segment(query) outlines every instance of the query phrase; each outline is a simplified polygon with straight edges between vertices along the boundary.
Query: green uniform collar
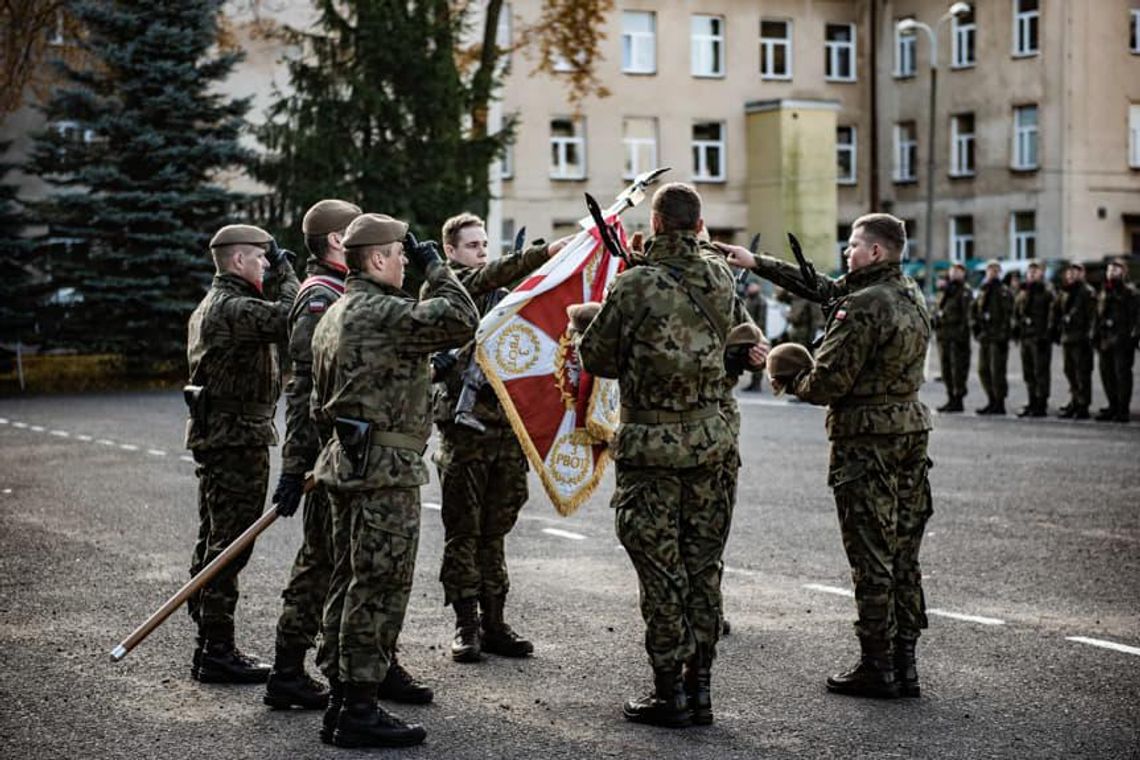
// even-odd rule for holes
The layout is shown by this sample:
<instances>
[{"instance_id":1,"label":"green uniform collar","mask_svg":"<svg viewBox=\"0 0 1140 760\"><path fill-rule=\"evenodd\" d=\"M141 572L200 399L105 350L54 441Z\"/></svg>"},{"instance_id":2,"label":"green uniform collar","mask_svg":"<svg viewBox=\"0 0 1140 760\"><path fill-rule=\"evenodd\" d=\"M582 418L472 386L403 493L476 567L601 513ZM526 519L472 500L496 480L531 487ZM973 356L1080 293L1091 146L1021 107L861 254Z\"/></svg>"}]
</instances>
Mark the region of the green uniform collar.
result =
<instances>
[{"instance_id":1,"label":"green uniform collar","mask_svg":"<svg viewBox=\"0 0 1140 760\"><path fill-rule=\"evenodd\" d=\"M657 263L670 258L684 258L691 259L700 257L699 243L694 232L674 232L656 235L648 241L645 250L646 259L652 263Z\"/></svg>"},{"instance_id":2,"label":"green uniform collar","mask_svg":"<svg viewBox=\"0 0 1140 760\"><path fill-rule=\"evenodd\" d=\"M412 298L412 296L402 289L374 279L362 273L351 273L346 281L346 293L359 292L371 294L377 294Z\"/></svg>"},{"instance_id":3,"label":"green uniform collar","mask_svg":"<svg viewBox=\"0 0 1140 760\"><path fill-rule=\"evenodd\" d=\"M229 292L240 295L261 298L263 297L262 292L254 285L238 275L227 272L215 274L213 282L213 287Z\"/></svg>"},{"instance_id":4,"label":"green uniform collar","mask_svg":"<svg viewBox=\"0 0 1140 760\"><path fill-rule=\"evenodd\" d=\"M880 261L850 273L846 277L846 281L852 289L860 289L875 284L902 277L902 271L900 262Z\"/></svg>"}]
</instances>

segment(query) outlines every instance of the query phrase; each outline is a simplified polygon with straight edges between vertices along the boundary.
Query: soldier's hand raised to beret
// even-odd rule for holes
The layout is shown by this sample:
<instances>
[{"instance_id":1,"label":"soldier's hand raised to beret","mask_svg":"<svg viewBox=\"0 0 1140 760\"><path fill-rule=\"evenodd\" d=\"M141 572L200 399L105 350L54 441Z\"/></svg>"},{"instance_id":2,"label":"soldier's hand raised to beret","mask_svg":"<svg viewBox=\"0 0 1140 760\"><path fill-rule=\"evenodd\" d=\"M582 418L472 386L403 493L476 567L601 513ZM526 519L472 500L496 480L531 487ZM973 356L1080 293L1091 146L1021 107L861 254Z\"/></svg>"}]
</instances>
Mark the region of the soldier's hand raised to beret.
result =
<instances>
[{"instance_id":1,"label":"soldier's hand raised to beret","mask_svg":"<svg viewBox=\"0 0 1140 760\"><path fill-rule=\"evenodd\" d=\"M427 240L422 242L417 242L409 246L405 241L405 253L410 262L416 265L426 272L429 267L442 261L437 243L431 240Z\"/></svg>"},{"instance_id":2,"label":"soldier's hand raised to beret","mask_svg":"<svg viewBox=\"0 0 1140 760\"><path fill-rule=\"evenodd\" d=\"M285 263L292 264L295 259L295 254L289 250L280 247L277 243L275 239L270 239L267 245L266 257L272 267L277 267Z\"/></svg>"}]
</instances>

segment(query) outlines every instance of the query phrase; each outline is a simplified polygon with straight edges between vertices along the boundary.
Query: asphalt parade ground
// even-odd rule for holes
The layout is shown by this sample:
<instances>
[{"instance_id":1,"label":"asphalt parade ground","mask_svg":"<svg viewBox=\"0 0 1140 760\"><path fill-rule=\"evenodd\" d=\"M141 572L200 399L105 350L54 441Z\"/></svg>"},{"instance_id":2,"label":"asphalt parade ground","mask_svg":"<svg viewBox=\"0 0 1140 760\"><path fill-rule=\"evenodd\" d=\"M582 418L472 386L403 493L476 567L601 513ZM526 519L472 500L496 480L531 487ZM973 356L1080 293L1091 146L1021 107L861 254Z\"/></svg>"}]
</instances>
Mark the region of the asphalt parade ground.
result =
<instances>
[{"instance_id":1,"label":"asphalt parade ground","mask_svg":"<svg viewBox=\"0 0 1140 760\"><path fill-rule=\"evenodd\" d=\"M429 739L419 748L371 753L414 758L1140 758L1140 415L1128 424L976 417L971 410L985 403L973 377L967 415L938 415L931 442L934 511L921 554L931 626L918 645L923 698L881 702L829 695L823 678L855 662L850 578L826 481L827 448L821 409L764 394L741 393L743 469L724 579L725 606L734 631L722 641L713 675L714 726L674 730L632 725L621 719L620 702L650 687L633 569L616 541L609 504L612 475L576 516L560 518L532 478L531 498L507 544L512 583L507 619L537 645L534 658L455 665L446 654L454 623L436 578L442 547L438 482L426 486L414 591L401 641L401 661L437 691L434 705L392 709L426 726ZM111 663L109 651L184 582L197 524L196 480L181 438L185 410L178 392L0 399L0 758L334 758L370 754L325 747L317 738L320 712L272 712L261 704L261 686L204 686L188 677L194 628L181 610L121 663ZM279 521L263 535L241 580L237 643L247 650L271 659L279 596L300 539L300 518ZM1025 401L1014 350L1010 362L1012 412ZM932 407L944 400L940 385L929 382L921 395ZM1065 400L1057 356L1051 408Z\"/></svg>"}]
</instances>

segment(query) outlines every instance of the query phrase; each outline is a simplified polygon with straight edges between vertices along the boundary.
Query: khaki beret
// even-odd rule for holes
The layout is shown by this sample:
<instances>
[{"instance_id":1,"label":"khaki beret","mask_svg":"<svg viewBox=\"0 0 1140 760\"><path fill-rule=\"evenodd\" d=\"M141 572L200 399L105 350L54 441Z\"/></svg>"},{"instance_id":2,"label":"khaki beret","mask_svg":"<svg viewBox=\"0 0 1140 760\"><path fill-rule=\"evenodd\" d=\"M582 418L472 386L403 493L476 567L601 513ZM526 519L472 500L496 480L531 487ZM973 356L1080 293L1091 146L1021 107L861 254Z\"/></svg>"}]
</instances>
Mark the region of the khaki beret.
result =
<instances>
[{"instance_id":1,"label":"khaki beret","mask_svg":"<svg viewBox=\"0 0 1140 760\"><path fill-rule=\"evenodd\" d=\"M985 268L996 267L1000 269L1001 265L1000 261L996 259L991 259L986 261Z\"/></svg>"},{"instance_id":2,"label":"khaki beret","mask_svg":"<svg viewBox=\"0 0 1140 760\"><path fill-rule=\"evenodd\" d=\"M727 333L725 346L740 345L751 345L760 343L764 338L762 331L755 325L751 323L743 323L734 327Z\"/></svg>"},{"instance_id":3,"label":"khaki beret","mask_svg":"<svg viewBox=\"0 0 1140 760\"><path fill-rule=\"evenodd\" d=\"M791 378L797 376L802 370L811 369L814 365L814 361L810 353L804 346L797 343L782 343L771 350L767 358L767 369L770 378Z\"/></svg>"},{"instance_id":4,"label":"khaki beret","mask_svg":"<svg viewBox=\"0 0 1140 760\"><path fill-rule=\"evenodd\" d=\"M345 230L354 219L362 214L362 210L354 204L345 201L333 199L325 199L316 203L305 213L302 223L302 232L306 235L324 235Z\"/></svg>"},{"instance_id":5,"label":"khaki beret","mask_svg":"<svg viewBox=\"0 0 1140 760\"><path fill-rule=\"evenodd\" d=\"M601 303L594 301L589 301L579 304L574 304L567 307L566 311L571 323L572 329L580 333L583 333L601 309Z\"/></svg>"},{"instance_id":6,"label":"khaki beret","mask_svg":"<svg viewBox=\"0 0 1140 760\"><path fill-rule=\"evenodd\" d=\"M272 236L264 230L256 226L240 224L226 225L218 230L209 243L209 247L213 248L236 244L263 245L267 244L272 240Z\"/></svg>"},{"instance_id":7,"label":"khaki beret","mask_svg":"<svg viewBox=\"0 0 1140 760\"><path fill-rule=\"evenodd\" d=\"M355 218L349 226L343 243L347 248L384 245L403 240L406 235L408 228L407 224L384 214L366 213Z\"/></svg>"}]
</instances>

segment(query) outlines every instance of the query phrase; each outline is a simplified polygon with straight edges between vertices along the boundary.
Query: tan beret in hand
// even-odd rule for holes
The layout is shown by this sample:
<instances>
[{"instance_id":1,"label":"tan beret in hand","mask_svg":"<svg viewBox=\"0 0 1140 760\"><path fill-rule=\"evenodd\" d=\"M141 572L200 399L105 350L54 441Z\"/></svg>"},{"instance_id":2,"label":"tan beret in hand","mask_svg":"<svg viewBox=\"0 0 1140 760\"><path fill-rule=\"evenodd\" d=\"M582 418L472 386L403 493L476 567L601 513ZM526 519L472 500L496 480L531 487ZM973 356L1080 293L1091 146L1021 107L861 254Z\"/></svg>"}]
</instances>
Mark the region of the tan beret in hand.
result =
<instances>
[{"instance_id":1,"label":"tan beret in hand","mask_svg":"<svg viewBox=\"0 0 1140 760\"><path fill-rule=\"evenodd\" d=\"M764 340L763 332L755 324L749 323L742 323L732 328L727 334L725 343L726 347L734 345L752 345L757 344Z\"/></svg>"},{"instance_id":2,"label":"tan beret in hand","mask_svg":"<svg viewBox=\"0 0 1140 760\"><path fill-rule=\"evenodd\" d=\"M272 240L272 236L264 230L256 226L241 224L226 225L216 232L209 244L210 249L231 245L245 244L252 245L266 245Z\"/></svg>"},{"instance_id":3,"label":"tan beret in hand","mask_svg":"<svg viewBox=\"0 0 1140 760\"><path fill-rule=\"evenodd\" d=\"M795 343L783 343L772 349L767 358L767 371L770 383L774 392L778 395L804 371L811 370L814 366L814 360L808 350L802 345Z\"/></svg>"},{"instance_id":4,"label":"tan beret in hand","mask_svg":"<svg viewBox=\"0 0 1140 760\"><path fill-rule=\"evenodd\" d=\"M403 240L406 235L408 224L383 214L367 213L359 216L350 224L346 232L344 243L346 248L384 245Z\"/></svg>"},{"instance_id":5,"label":"tan beret in hand","mask_svg":"<svg viewBox=\"0 0 1140 760\"><path fill-rule=\"evenodd\" d=\"M345 230L353 220L362 214L362 209L355 205L342 200L332 199L325 199L314 204L304 215L302 223L302 232L306 235L324 235Z\"/></svg>"},{"instance_id":6,"label":"tan beret in hand","mask_svg":"<svg viewBox=\"0 0 1140 760\"><path fill-rule=\"evenodd\" d=\"M585 303L571 305L567 307L566 311L570 321L570 329L579 333L584 333L601 308L600 302L590 301Z\"/></svg>"}]
</instances>

